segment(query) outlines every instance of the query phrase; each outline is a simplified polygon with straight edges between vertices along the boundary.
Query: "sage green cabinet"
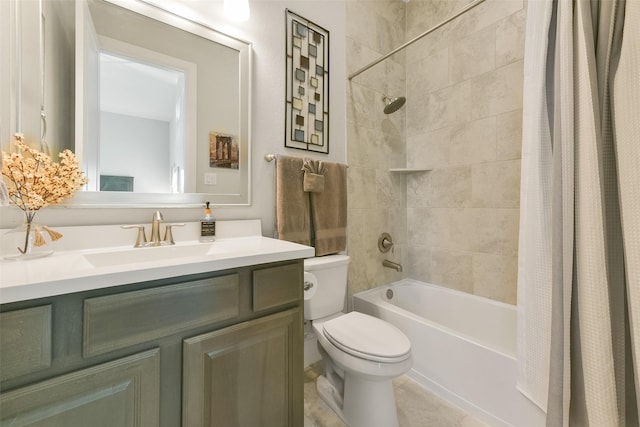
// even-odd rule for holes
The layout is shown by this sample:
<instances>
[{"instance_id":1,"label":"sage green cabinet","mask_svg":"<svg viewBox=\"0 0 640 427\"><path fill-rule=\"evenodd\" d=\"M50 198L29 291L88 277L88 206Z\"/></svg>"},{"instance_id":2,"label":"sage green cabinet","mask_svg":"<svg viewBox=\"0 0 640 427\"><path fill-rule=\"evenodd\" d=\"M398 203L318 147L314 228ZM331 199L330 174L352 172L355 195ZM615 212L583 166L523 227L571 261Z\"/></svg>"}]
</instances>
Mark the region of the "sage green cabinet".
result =
<instances>
[{"instance_id":1,"label":"sage green cabinet","mask_svg":"<svg viewBox=\"0 0 640 427\"><path fill-rule=\"evenodd\" d=\"M111 427L156 427L159 423L159 395L160 391L159 370L159 349L149 351L50 379L0 395L0 425L15 426L70 427L74 426Z\"/></svg>"},{"instance_id":2,"label":"sage green cabinet","mask_svg":"<svg viewBox=\"0 0 640 427\"><path fill-rule=\"evenodd\" d=\"M184 341L183 412L183 427L231 427L260 426L267 427L302 426L302 403L303 393L299 386L302 382L302 367L301 347L297 339L301 332L301 310L296 308L191 338Z\"/></svg>"},{"instance_id":3,"label":"sage green cabinet","mask_svg":"<svg viewBox=\"0 0 640 427\"><path fill-rule=\"evenodd\" d=\"M2 333L0 335L0 360L3 368L0 372L0 380L18 377L25 374L45 369L50 367L52 346L51 335L51 304L26 309L0 313L0 325Z\"/></svg>"},{"instance_id":4,"label":"sage green cabinet","mask_svg":"<svg viewBox=\"0 0 640 427\"><path fill-rule=\"evenodd\" d=\"M0 425L136 427L220 426L229 427L300 427L303 423L303 333L302 294L303 260L281 262L179 277L0 305Z\"/></svg>"}]
</instances>

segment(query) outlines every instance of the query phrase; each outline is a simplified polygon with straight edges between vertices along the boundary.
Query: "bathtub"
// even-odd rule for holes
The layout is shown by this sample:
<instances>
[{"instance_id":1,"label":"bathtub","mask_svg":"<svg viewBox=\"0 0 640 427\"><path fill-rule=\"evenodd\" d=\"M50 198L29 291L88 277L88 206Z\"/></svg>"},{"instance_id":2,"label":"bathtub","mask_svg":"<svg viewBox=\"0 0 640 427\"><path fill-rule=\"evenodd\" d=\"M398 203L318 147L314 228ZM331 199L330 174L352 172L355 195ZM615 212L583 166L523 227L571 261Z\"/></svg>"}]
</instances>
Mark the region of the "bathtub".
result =
<instances>
[{"instance_id":1,"label":"bathtub","mask_svg":"<svg viewBox=\"0 0 640 427\"><path fill-rule=\"evenodd\" d=\"M514 306L442 287L409 279L355 294L353 303L355 310L381 318L401 329L411 340L414 365L408 375L429 390L491 426L541 427L545 425L543 412L516 390L516 310Z\"/></svg>"}]
</instances>

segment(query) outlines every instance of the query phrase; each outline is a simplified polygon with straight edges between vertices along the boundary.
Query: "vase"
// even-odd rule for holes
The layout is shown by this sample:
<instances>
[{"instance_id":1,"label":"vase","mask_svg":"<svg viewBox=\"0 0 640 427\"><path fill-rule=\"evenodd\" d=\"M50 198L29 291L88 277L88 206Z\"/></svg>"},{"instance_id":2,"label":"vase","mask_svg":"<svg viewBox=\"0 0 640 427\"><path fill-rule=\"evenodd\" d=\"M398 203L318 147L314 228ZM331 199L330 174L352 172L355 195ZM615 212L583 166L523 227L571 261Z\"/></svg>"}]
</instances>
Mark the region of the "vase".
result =
<instances>
[{"instance_id":1,"label":"vase","mask_svg":"<svg viewBox=\"0 0 640 427\"><path fill-rule=\"evenodd\" d=\"M58 233L45 226L36 223L32 221L26 221L23 224L13 229L6 231L2 236L1 250L2 258L8 260L25 260L39 258L48 256L54 253L54 248Z\"/></svg>"}]
</instances>

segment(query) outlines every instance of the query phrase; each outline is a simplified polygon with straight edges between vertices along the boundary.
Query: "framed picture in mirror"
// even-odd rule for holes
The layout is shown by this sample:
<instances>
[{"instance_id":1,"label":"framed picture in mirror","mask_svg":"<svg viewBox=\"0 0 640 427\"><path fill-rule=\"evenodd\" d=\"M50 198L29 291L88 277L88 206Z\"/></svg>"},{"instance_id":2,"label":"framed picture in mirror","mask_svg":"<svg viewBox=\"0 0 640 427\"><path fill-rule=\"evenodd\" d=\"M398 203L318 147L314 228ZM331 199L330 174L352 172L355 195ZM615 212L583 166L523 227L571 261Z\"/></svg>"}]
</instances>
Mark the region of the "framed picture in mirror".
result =
<instances>
[{"instance_id":1,"label":"framed picture in mirror","mask_svg":"<svg viewBox=\"0 0 640 427\"><path fill-rule=\"evenodd\" d=\"M209 155L210 167L212 168L239 169L239 156L240 154L238 140L237 136L211 131L209 134Z\"/></svg>"}]
</instances>

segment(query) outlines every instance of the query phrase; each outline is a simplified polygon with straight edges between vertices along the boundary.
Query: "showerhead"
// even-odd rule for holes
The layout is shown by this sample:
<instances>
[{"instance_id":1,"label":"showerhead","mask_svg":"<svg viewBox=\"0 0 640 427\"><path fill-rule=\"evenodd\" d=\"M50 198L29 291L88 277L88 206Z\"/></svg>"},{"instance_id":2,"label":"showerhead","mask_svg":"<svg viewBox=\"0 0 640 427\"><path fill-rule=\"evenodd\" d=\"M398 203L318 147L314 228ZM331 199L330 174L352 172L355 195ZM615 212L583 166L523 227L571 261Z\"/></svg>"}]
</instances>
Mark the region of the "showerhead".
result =
<instances>
[{"instance_id":1,"label":"showerhead","mask_svg":"<svg viewBox=\"0 0 640 427\"><path fill-rule=\"evenodd\" d=\"M400 96L402 97L391 98L385 95L382 99L385 103L384 112L386 114L390 114L395 112L399 109L405 104L407 98Z\"/></svg>"}]
</instances>

